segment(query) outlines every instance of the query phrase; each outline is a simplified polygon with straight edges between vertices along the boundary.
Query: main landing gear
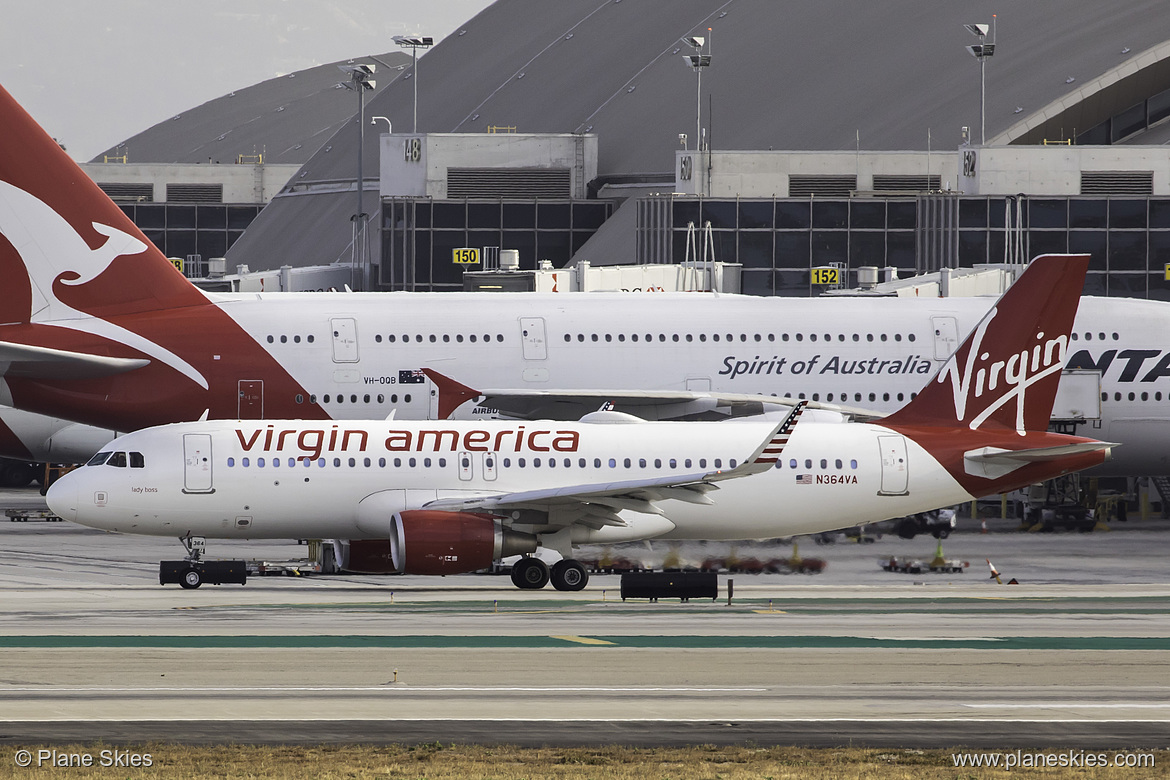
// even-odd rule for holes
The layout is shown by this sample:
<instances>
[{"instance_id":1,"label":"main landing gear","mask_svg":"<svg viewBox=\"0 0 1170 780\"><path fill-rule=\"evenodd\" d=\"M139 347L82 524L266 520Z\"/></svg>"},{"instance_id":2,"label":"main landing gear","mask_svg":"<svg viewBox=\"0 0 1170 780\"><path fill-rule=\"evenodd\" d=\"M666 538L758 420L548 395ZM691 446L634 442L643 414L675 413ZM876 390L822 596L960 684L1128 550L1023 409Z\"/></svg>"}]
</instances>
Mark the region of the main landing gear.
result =
<instances>
[{"instance_id":1,"label":"main landing gear","mask_svg":"<svg viewBox=\"0 0 1170 780\"><path fill-rule=\"evenodd\" d=\"M524 556L512 566L511 577L516 587L523 589L540 589L551 581L555 590L566 591L580 591L588 584L588 574L578 561L571 559L564 559L553 565L551 569L539 558Z\"/></svg>"}]
</instances>

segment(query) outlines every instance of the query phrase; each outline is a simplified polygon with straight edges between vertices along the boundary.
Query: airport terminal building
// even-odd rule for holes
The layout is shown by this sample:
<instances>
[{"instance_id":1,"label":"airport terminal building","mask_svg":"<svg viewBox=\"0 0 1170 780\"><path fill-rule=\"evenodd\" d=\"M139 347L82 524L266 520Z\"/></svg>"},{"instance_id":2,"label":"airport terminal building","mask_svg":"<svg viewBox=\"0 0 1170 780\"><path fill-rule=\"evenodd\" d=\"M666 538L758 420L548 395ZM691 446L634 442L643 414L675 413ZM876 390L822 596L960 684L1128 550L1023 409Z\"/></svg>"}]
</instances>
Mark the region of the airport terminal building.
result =
<instances>
[{"instance_id":1,"label":"airport terminal building","mask_svg":"<svg viewBox=\"0 0 1170 780\"><path fill-rule=\"evenodd\" d=\"M269 122L261 132L280 140L267 145L237 111L240 96L213 101L129 140L131 161L144 165L239 161L263 146L287 183L262 195L263 210L241 230L243 214L224 185L218 209L192 227L187 209L170 216L168 188L154 187L169 203L160 207L127 204L151 237L184 253L225 253L227 268L351 264L356 285L385 290L463 290L463 271L481 266L456 261L459 249L517 249L521 267L720 261L741 264L746 294L800 296L818 294L812 269L836 266L852 286L858 266L894 267L901 274L1024 259L1046 252L1089 252L1093 260L1087 293L1168 299L1170 251L1170 26L1156 1L1128 0L1107 9L1083 2L997 9L989 2L926 9L908 0L871 8L851 4L781 5L763 0L539 4L534 0L499 0L420 57L417 107L413 66L400 54L377 55L379 87L359 106L334 66L321 66L314 79L275 79L249 89ZM291 89L313 96L333 113L326 133L319 116L289 109L299 103ZM368 228L355 231L359 146ZM114 164L95 161L88 170L98 183Z\"/></svg>"}]
</instances>

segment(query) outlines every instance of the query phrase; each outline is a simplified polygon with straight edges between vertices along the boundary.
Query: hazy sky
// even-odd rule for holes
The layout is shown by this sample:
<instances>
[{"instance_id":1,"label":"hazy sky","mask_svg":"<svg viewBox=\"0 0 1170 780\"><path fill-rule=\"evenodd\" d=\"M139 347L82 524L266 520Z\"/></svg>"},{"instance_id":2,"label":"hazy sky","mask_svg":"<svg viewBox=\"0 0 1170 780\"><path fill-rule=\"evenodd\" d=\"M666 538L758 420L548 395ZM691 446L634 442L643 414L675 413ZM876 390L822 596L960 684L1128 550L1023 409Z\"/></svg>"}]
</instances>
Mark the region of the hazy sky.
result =
<instances>
[{"instance_id":1,"label":"hazy sky","mask_svg":"<svg viewBox=\"0 0 1170 780\"><path fill-rule=\"evenodd\" d=\"M327 0L131 0L0 0L0 83L76 160L87 160L107 148L171 116L232 91L278 75L332 61L395 50L393 35L420 34L443 38L490 4L492 0L380 0L364 3Z\"/></svg>"}]
</instances>

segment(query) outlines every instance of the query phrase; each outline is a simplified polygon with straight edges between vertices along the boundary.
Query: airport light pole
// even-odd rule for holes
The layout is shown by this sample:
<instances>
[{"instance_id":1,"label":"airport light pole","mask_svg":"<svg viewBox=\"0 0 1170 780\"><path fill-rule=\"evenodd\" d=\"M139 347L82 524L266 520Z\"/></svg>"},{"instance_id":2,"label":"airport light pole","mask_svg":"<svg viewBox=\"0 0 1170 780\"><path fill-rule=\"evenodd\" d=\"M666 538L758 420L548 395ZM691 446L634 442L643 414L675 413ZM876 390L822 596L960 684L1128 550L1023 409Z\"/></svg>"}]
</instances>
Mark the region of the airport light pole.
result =
<instances>
[{"instance_id":1,"label":"airport light pole","mask_svg":"<svg viewBox=\"0 0 1170 780\"><path fill-rule=\"evenodd\" d=\"M984 145L986 141L985 110L985 64L987 59L993 56L995 50L994 35L992 43L986 43L985 39L989 30L989 26L985 24L965 24L965 29L979 39L979 44L965 46L967 50L979 61L981 85L980 93L981 97L980 103L981 125L980 145ZM995 15L993 15L993 26L995 21Z\"/></svg>"},{"instance_id":2,"label":"airport light pole","mask_svg":"<svg viewBox=\"0 0 1170 780\"><path fill-rule=\"evenodd\" d=\"M372 77L376 70L376 65L372 64L338 65L341 70L349 75L349 80L343 84L348 89L355 91L358 96L358 126L359 130L356 185L357 195L357 211L353 219L354 224L353 239L353 266L361 268L363 290L371 290L371 284L369 264L362 243L365 239L365 225L367 216L364 210L364 108L365 92L374 90L376 82Z\"/></svg>"},{"instance_id":3,"label":"airport light pole","mask_svg":"<svg viewBox=\"0 0 1170 780\"><path fill-rule=\"evenodd\" d=\"M711 65L711 55L701 53L707 38L698 36L691 36L681 40L696 50L696 54L682 55L687 64L693 69L697 76L696 124L695 145L696 151L701 151L702 147L701 134L701 77L703 69Z\"/></svg>"},{"instance_id":4,"label":"airport light pole","mask_svg":"<svg viewBox=\"0 0 1170 780\"><path fill-rule=\"evenodd\" d=\"M400 46L412 49L412 64L411 77L414 81L413 90L413 123L412 132L417 133L417 109L418 87L417 62L417 49L422 48L430 48L433 44L433 38L429 36L393 36L394 42Z\"/></svg>"}]
</instances>

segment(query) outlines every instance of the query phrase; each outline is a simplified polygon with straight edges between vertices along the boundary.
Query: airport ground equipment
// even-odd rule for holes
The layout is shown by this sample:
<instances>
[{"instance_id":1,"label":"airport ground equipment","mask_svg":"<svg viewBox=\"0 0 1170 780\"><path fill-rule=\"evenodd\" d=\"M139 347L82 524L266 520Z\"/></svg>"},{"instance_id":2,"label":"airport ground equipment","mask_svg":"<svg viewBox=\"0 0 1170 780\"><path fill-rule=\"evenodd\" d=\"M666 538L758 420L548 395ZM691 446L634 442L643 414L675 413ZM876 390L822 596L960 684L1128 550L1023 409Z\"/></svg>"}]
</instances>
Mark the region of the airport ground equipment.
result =
<instances>
[{"instance_id":1,"label":"airport ground equipment","mask_svg":"<svg viewBox=\"0 0 1170 780\"><path fill-rule=\"evenodd\" d=\"M197 589L203 584L246 584L247 576L247 562L242 560L204 560L206 544L205 538L189 535L180 538L189 554L181 561L160 561L159 576L160 585L178 584L185 589Z\"/></svg>"},{"instance_id":2,"label":"airport ground equipment","mask_svg":"<svg viewBox=\"0 0 1170 780\"><path fill-rule=\"evenodd\" d=\"M679 598L683 603L693 598L710 598L713 602L718 596L718 578L714 572L630 572L622 575L621 584L621 597L623 601L629 598L645 598L655 603L659 598Z\"/></svg>"},{"instance_id":3,"label":"airport ground equipment","mask_svg":"<svg viewBox=\"0 0 1170 780\"><path fill-rule=\"evenodd\" d=\"M160 561L159 578L160 585L178 584L185 589L196 589L205 583L213 585L226 584L247 584L247 563L242 560L217 560L201 561L179 560L179 561Z\"/></svg>"}]
</instances>

